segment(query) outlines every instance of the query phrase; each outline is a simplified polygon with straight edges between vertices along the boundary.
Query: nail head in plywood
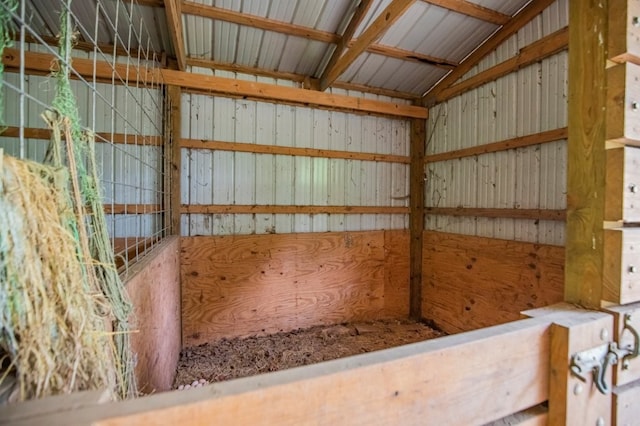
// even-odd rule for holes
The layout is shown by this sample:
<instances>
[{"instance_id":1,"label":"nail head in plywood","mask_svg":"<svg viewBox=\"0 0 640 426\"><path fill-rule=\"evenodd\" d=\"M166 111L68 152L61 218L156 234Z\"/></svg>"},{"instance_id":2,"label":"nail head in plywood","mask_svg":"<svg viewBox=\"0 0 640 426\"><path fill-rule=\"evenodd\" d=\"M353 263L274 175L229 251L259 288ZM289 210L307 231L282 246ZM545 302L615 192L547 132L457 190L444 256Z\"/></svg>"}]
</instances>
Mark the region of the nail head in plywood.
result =
<instances>
[{"instance_id":1,"label":"nail head in plywood","mask_svg":"<svg viewBox=\"0 0 640 426\"><path fill-rule=\"evenodd\" d=\"M609 59L616 62L632 62L640 64L640 1L634 0L609 0L609 24L608 47Z\"/></svg>"},{"instance_id":2,"label":"nail head in plywood","mask_svg":"<svg viewBox=\"0 0 640 426\"><path fill-rule=\"evenodd\" d=\"M631 63L627 63L612 67L607 70L607 103L606 108L607 114L606 139L621 142L630 145L635 145L640 146L640 66Z\"/></svg>"},{"instance_id":3,"label":"nail head in plywood","mask_svg":"<svg viewBox=\"0 0 640 426\"><path fill-rule=\"evenodd\" d=\"M603 300L619 304L633 303L640 301L640 228L619 228L605 230L604 239L603 293Z\"/></svg>"},{"instance_id":4,"label":"nail head in plywood","mask_svg":"<svg viewBox=\"0 0 640 426\"><path fill-rule=\"evenodd\" d=\"M613 149L607 150L606 182L605 203L605 221L640 222L640 149L631 147L622 147Z\"/></svg>"}]
</instances>

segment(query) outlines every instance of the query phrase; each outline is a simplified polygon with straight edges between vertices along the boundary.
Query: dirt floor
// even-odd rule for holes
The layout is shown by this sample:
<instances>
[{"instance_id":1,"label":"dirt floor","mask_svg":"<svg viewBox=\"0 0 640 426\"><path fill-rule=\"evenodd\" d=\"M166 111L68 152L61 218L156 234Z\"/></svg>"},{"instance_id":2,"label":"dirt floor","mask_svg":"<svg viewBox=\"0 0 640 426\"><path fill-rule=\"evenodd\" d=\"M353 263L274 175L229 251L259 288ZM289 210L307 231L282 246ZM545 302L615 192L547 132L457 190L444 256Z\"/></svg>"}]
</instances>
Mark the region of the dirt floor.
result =
<instances>
[{"instance_id":1,"label":"dirt floor","mask_svg":"<svg viewBox=\"0 0 640 426\"><path fill-rule=\"evenodd\" d=\"M443 336L445 334L424 324L408 320L379 320L371 322L348 323L334 326L319 326L266 336L228 339L184 349L181 354L174 386L177 389L196 382L207 383L222 381L290 368L421 341Z\"/></svg>"}]
</instances>

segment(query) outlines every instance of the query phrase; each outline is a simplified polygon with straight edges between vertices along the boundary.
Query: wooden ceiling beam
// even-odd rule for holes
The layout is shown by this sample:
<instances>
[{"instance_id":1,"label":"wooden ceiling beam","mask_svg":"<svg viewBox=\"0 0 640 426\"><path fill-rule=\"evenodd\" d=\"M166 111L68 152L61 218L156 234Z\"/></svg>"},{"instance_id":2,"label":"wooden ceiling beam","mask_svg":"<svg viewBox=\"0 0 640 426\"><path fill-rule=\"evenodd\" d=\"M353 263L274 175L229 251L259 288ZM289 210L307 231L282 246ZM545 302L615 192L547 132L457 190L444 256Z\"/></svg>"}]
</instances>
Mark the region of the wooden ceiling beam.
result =
<instances>
[{"instance_id":1,"label":"wooden ceiling beam","mask_svg":"<svg viewBox=\"0 0 640 426\"><path fill-rule=\"evenodd\" d=\"M136 3L140 6L158 7L159 8L165 7L165 2L162 0L135 0L135 4ZM125 0L125 3L129 3L129 1Z\"/></svg>"},{"instance_id":2,"label":"wooden ceiling beam","mask_svg":"<svg viewBox=\"0 0 640 426\"><path fill-rule=\"evenodd\" d=\"M181 2L180 0L164 0L165 12L170 35L177 61L179 69L183 71L186 69L186 60L185 45L183 37Z\"/></svg>"},{"instance_id":3,"label":"wooden ceiling beam","mask_svg":"<svg viewBox=\"0 0 640 426\"><path fill-rule=\"evenodd\" d=\"M373 0L361 0L358 4L341 38L331 56L320 77L320 80L326 79L328 73L335 65L349 45L353 38L355 32L373 3Z\"/></svg>"},{"instance_id":4,"label":"wooden ceiling beam","mask_svg":"<svg viewBox=\"0 0 640 426\"><path fill-rule=\"evenodd\" d=\"M423 105L432 105L437 102L437 98L443 90L447 89L479 62L520 29L538 15L555 0L534 0L518 12L510 21L488 38L474 51L453 70L437 84L424 95L423 100Z\"/></svg>"},{"instance_id":5,"label":"wooden ceiling beam","mask_svg":"<svg viewBox=\"0 0 640 426\"><path fill-rule=\"evenodd\" d=\"M438 6L459 13L498 25L505 25L511 18L510 16L503 14L492 9L487 8L465 0L422 0L423 2Z\"/></svg>"},{"instance_id":6,"label":"wooden ceiling beam","mask_svg":"<svg viewBox=\"0 0 640 426\"><path fill-rule=\"evenodd\" d=\"M344 55L342 55L332 68L326 70L325 77L320 80L320 90L324 90L328 87L352 64L354 60L385 33L390 27L414 2L414 0L393 0L389 5L359 37Z\"/></svg>"},{"instance_id":7,"label":"wooden ceiling beam","mask_svg":"<svg viewBox=\"0 0 640 426\"><path fill-rule=\"evenodd\" d=\"M189 1L182 1L182 13L192 15L233 23L285 34L328 43L338 43L341 37L336 34L275 20L207 5L200 4Z\"/></svg>"},{"instance_id":8,"label":"wooden ceiling beam","mask_svg":"<svg viewBox=\"0 0 640 426\"><path fill-rule=\"evenodd\" d=\"M454 69L458 64L458 63L441 58L431 56L394 47L377 44L371 44L366 50L367 52L398 59L413 62L429 65L448 70Z\"/></svg>"}]
</instances>

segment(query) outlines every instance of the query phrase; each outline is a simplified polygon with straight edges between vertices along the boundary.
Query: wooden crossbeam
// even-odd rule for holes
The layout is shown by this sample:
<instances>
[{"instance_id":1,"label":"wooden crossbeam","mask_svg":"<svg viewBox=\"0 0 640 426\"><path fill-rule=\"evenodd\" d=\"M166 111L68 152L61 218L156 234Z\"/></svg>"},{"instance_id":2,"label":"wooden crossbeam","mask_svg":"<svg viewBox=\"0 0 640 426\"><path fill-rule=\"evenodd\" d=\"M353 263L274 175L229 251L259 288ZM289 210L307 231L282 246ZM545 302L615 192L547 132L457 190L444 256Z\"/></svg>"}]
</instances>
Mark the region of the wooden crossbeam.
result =
<instances>
[{"instance_id":1,"label":"wooden crossbeam","mask_svg":"<svg viewBox=\"0 0 640 426\"><path fill-rule=\"evenodd\" d=\"M341 38L331 56L321 75L320 80L326 79L329 71L333 69L338 61L345 51L353 38L355 32L370 8L373 2L372 0L361 0L355 10L352 17Z\"/></svg>"},{"instance_id":2,"label":"wooden crossbeam","mask_svg":"<svg viewBox=\"0 0 640 426\"><path fill-rule=\"evenodd\" d=\"M422 1L469 16L488 22L499 25L504 25L510 20L510 16L500 13L496 11L465 0L422 0Z\"/></svg>"},{"instance_id":3,"label":"wooden crossbeam","mask_svg":"<svg viewBox=\"0 0 640 426\"><path fill-rule=\"evenodd\" d=\"M351 64L358 56L362 53L374 42L380 38L401 15L413 4L414 0L394 0L389 5L359 37L344 55L342 55L332 68L326 70L325 75L320 82L320 90L323 91L333 83Z\"/></svg>"},{"instance_id":4,"label":"wooden crossbeam","mask_svg":"<svg viewBox=\"0 0 640 426\"><path fill-rule=\"evenodd\" d=\"M371 44L366 50L367 52L385 56L406 61L429 65L448 70L454 69L458 64L457 62L420 53L389 46L378 44Z\"/></svg>"},{"instance_id":5,"label":"wooden crossbeam","mask_svg":"<svg viewBox=\"0 0 640 426\"><path fill-rule=\"evenodd\" d=\"M341 37L336 34L288 23L230 10L183 0L182 5L182 13L192 15L233 23L285 34L328 43L338 43Z\"/></svg>"},{"instance_id":6,"label":"wooden crossbeam","mask_svg":"<svg viewBox=\"0 0 640 426\"><path fill-rule=\"evenodd\" d=\"M202 205L191 204L187 205L182 205L181 212L184 214L409 214L409 208L401 206L328 206L315 205L311 206L289 205Z\"/></svg>"},{"instance_id":7,"label":"wooden crossbeam","mask_svg":"<svg viewBox=\"0 0 640 426\"><path fill-rule=\"evenodd\" d=\"M183 71L186 69L186 56L183 35L181 1L179 0L164 0L165 12L172 44L173 44L179 69Z\"/></svg>"},{"instance_id":8,"label":"wooden crossbeam","mask_svg":"<svg viewBox=\"0 0 640 426\"><path fill-rule=\"evenodd\" d=\"M423 98L423 104L431 106L437 102L436 99L441 92L452 85L485 57L516 32L538 15L555 0L534 0L522 9L508 22L499 30L492 35L452 71L429 91Z\"/></svg>"},{"instance_id":9,"label":"wooden crossbeam","mask_svg":"<svg viewBox=\"0 0 640 426\"><path fill-rule=\"evenodd\" d=\"M522 209L500 208L472 208L454 207L450 208L442 207L427 207L424 214L434 215L472 217L504 218L517 219L545 220L554 221L564 221L566 218L566 210L536 209Z\"/></svg>"}]
</instances>

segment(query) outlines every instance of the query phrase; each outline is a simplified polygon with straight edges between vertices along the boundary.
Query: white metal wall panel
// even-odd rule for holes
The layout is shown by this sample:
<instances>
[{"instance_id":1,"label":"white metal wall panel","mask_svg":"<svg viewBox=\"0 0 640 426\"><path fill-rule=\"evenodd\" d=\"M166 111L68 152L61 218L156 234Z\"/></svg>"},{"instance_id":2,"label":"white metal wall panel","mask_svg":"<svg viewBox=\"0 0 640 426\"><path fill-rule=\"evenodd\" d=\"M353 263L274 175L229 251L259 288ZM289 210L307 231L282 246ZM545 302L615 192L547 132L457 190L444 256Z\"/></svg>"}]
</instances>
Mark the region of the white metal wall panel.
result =
<instances>
[{"instance_id":1,"label":"white metal wall panel","mask_svg":"<svg viewBox=\"0 0 640 426\"><path fill-rule=\"evenodd\" d=\"M186 204L257 205L335 205L408 206L408 165L366 161L190 149L182 149L182 202ZM404 120L245 100L184 93L182 97L183 119L182 136L186 138L322 149L404 155L409 153L409 135L408 122ZM219 235L232 234L349 231L373 229L404 229L408 222L406 215L283 214L271 215L260 214L212 215L183 215L183 234L188 235ZM270 79L260 77L259 81L276 83ZM375 100L382 97L368 95Z\"/></svg>"},{"instance_id":2,"label":"white metal wall panel","mask_svg":"<svg viewBox=\"0 0 640 426\"><path fill-rule=\"evenodd\" d=\"M561 52L544 60L456 97L431 109L427 137L427 154L433 154L455 150L564 127L567 123L567 52ZM428 206L441 207L515 208L530 209L566 209L566 141L562 140L546 144L429 164L426 171L427 175L426 202ZM544 221L463 217L426 216L426 228L442 231L560 245L564 244L564 223L556 221ZM467 78L515 55L519 49L567 25L567 0L559 0L505 43L462 79Z\"/></svg>"}]
</instances>

